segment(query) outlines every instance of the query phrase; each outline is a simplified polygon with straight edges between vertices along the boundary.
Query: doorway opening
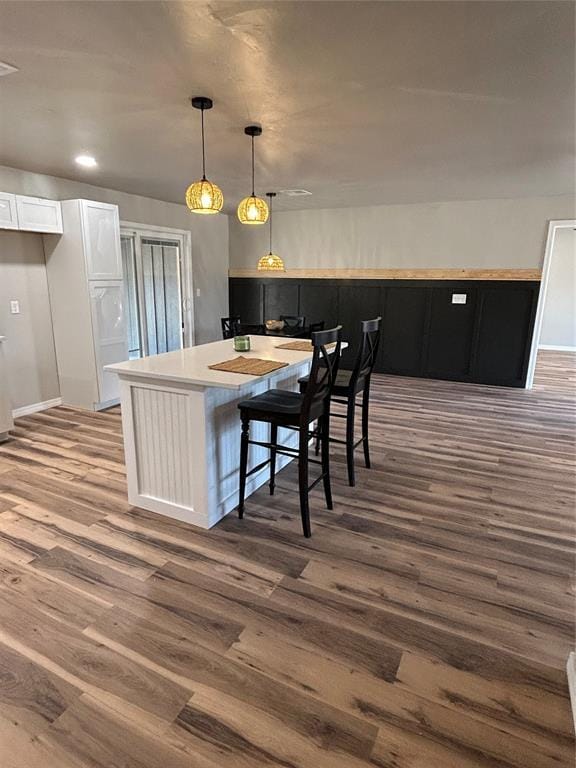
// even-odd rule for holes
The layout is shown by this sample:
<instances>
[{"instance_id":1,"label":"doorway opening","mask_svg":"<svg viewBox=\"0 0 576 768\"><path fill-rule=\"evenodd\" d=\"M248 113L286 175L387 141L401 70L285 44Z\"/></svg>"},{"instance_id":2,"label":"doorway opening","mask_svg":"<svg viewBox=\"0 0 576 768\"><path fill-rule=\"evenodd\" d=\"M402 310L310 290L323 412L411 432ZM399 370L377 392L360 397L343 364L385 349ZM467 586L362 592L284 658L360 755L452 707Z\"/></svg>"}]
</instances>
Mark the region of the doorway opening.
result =
<instances>
[{"instance_id":1,"label":"doorway opening","mask_svg":"<svg viewBox=\"0 0 576 768\"><path fill-rule=\"evenodd\" d=\"M567 360L571 367L573 363L572 357L576 352L576 220L550 221L549 226L542 273L542 279L539 297L526 384L526 388L532 388L535 374L538 355L551 357L558 356L558 365L565 365ZM560 355L569 356L561 360Z\"/></svg>"}]
</instances>

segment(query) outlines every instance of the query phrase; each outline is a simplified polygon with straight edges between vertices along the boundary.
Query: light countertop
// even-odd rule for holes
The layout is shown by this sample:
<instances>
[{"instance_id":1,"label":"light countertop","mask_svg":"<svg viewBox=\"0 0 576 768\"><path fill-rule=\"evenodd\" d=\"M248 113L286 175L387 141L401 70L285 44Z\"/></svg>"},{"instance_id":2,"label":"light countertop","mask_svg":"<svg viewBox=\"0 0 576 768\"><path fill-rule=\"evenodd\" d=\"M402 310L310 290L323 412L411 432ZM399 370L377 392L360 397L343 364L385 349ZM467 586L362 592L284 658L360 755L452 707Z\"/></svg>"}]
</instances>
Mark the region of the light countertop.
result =
<instances>
[{"instance_id":1,"label":"light countertop","mask_svg":"<svg viewBox=\"0 0 576 768\"><path fill-rule=\"evenodd\" d=\"M240 389L262 379L272 377L279 373L288 371L291 366L297 366L311 359L313 353L279 349L278 345L288 343L290 339L251 335L251 352L236 352L233 347L233 340L224 340L130 361L108 365L105 370L116 373L122 378L138 377L144 379L178 382L207 387L216 387L228 389ZM239 355L280 361L288 363L289 367L284 367L264 376L255 376L226 372L211 369L207 366L235 358ZM343 348L348 345L342 343Z\"/></svg>"}]
</instances>

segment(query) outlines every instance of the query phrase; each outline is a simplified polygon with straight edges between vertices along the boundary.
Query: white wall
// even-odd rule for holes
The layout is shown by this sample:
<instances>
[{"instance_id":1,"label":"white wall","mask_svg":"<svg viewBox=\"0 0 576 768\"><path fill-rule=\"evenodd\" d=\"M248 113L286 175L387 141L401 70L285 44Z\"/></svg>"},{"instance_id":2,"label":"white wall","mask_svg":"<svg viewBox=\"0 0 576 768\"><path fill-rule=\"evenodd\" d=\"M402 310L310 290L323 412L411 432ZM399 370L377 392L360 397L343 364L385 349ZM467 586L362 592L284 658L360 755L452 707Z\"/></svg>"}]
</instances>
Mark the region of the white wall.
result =
<instances>
[{"instance_id":1,"label":"white wall","mask_svg":"<svg viewBox=\"0 0 576 768\"><path fill-rule=\"evenodd\" d=\"M184 206L123 193L86 184L0 166L0 191L62 200L82 198L118 204L121 219L153 226L169 227L191 231L194 289L200 289L200 297L194 297L196 342L201 344L220 338L220 317L228 314L228 221L225 215L204 217L191 214ZM8 337L5 349L14 409L59 397L59 391L46 277L45 260L41 234L0 231L0 334ZM23 303L21 316L9 315L9 299L18 299Z\"/></svg>"},{"instance_id":2,"label":"white wall","mask_svg":"<svg viewBox=\"0 0 576 768\"><path fill-rule=\"evenodd\" d=\"M0 191L62 200L82 198L118 204L121 219L144 224L189 230L192 234L192 252L194 287L200 290L200 297L195 298L195 323L197 343L205 343L220 338L220 317L228 314L228 292L227 281L229 250L228 243L228 217L222 214L208 217L191 214L185 206L133 195L99 187L93 185L0 166Z\"/></svg>"},{"instance_id":3,"label":"white wall","mask_svg":"<svg viewBox=\"0 0 576 768\"><path fill-rule=\"evenodd\" d=\"M51 318L42 236L37 234L0 231L0 334L7 337L4 347L8 380L8 391L14 408L54 399L60 395ZM9 301L17 299L20 303L20 314L11 315Z\"/></svg>"},{"instance_id":4,"label":"white wall","mask_svg":"<svg viewBox=\"0 0 576 768\"><path fill-rule=\"evenodd\" d=\"M539 346L546 346L572 347L576 351L576 232L573 228L556 230L548 281Z\"/></svg>"},{"instance_id":5,"label":"white wall","mask_svg":"<svg viewBox=\"0 0 576 768\"><path fill-rule=\"evenodd\" d=\"M355 208L281 212L281 197L277 203L274 218L274 249L284 260L286 268L473 268L539 268L542 264L548 220L574 218L574 200L570 195L519 199L485 200ZM230 268L254 268L259 257L268 252L268 226L255 228L241 225L234 216L230 216Z\"/></svg>"}]
</instances>

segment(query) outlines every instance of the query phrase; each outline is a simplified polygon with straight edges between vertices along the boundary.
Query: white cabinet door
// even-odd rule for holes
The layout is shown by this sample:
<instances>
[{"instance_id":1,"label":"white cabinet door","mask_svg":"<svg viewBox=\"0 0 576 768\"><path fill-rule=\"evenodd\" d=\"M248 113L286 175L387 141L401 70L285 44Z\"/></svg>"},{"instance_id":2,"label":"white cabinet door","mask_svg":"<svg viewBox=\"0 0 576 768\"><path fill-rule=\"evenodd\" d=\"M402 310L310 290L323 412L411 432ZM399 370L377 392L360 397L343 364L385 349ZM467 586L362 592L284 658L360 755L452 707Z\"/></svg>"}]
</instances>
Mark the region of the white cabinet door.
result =
<instances>
[{"instance_id":1,"label":"white cabinet door","mask_svg":"<svg viewBox=\"0 0 576 768\"><path fill-rule=\"evenodd\" d=\"M13 194L0 192L0 229L10 229L15 230L19 228L18 224L16 202L16 196Z\"/></svg>"},{"instance_id":2,"label":"white cabinet door","mask_svg":"<svg viewBox=\"0 0 576 768\"><path fill-rule=\"evenodd\" d=\"M81 200L81 206L88 279L95 280L122 280L122 263L120 243L120 232L118 207L110 204Z\"/></svg>"},{"instance_id":3,"label":"white cabinet door","mask_svg":"<svg viewBox=\"0 0 576 768\"><path fill-rule=\"evenodd\" d=\"M62 233L63 231L60 202L41 198L29 197L17 195L16 200L18 223L18 228L21 230L46 233Z\"/></svg>"},{"instance_id":4,"label":"white cabinet door","mask_svg":"<svg viewBox=\"0 0 576 768\"><path fill-rule=\"evenodd\" d=\"M99 405L119 399L119 385L117 376L103 370L104 366L113 363L128 360L128 348L124 302L124 289L122 281L90 281L90 294L95 353L99 393Z\"/></svg>"}]
</instances>

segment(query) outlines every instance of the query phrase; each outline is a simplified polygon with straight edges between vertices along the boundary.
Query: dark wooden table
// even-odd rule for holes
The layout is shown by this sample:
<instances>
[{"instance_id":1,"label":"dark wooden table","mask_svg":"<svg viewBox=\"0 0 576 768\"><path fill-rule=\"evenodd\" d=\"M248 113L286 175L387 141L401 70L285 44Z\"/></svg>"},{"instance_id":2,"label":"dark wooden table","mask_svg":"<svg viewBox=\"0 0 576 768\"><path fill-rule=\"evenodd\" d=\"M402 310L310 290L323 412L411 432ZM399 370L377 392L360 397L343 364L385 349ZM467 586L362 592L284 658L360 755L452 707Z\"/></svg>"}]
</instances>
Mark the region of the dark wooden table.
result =
<instances>
[{"instance_id":1,"label":"dark wooden table","mask_svg":"<svg viewBox=\"0 0 576 768\"><path fill-rule=\"evenodd\" d=\"M309 326L305 326L298 328L284 328L280 330L270 330L266 329L265 335L270 336L276 336L282 338L309 338L310 334L310 330Z\"/></svg>"}]
</instances>

